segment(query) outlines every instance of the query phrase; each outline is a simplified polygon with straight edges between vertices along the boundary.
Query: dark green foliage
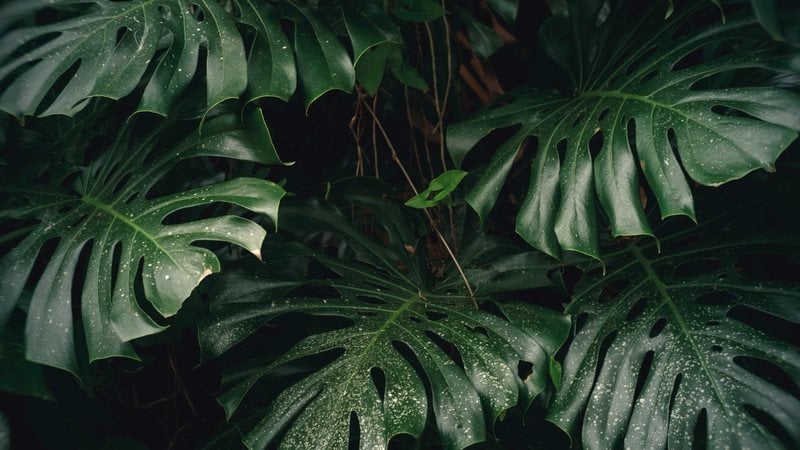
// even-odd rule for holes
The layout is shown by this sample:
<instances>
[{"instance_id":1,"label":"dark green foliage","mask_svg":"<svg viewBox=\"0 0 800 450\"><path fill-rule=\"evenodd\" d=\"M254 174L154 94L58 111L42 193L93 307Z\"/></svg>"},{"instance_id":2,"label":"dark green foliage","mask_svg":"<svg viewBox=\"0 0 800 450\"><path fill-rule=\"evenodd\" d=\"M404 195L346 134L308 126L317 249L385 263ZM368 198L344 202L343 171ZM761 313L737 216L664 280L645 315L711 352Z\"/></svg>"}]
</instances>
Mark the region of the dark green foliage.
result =
<instances>
[{"instance_id":1,"label":"dark green foliage","mask_svg":"<svg viewBox=\"0 0 800 450\"><path fill-rule=\"evenodd\" d=\"M8 0L0 9L0 448L50 449L243 448L514 448L797 448L800 444L800 283L797 133L800 129L799 6L779 0L631 0L465 1L437 0Z\"/></svg>"}]
</instances>

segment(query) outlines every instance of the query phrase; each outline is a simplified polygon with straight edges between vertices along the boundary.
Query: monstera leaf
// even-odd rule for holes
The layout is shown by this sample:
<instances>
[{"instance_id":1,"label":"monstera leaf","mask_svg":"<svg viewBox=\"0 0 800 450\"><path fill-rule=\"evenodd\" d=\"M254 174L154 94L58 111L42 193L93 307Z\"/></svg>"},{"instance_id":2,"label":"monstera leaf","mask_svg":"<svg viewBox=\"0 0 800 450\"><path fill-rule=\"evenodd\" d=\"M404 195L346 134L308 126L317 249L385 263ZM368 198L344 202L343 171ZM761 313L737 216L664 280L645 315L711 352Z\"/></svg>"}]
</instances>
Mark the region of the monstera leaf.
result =
<instances>
[{"instance_id":1,"label":"monstera leaf","mask_svg":"<svg viewBox=\"0 0 800 450\"><path fill-rule=\"evenodd\" d=\"M241 246L258 257L265 232L259 225L241 216L229 215L176 224L175 213L190 207L218 202L235 204L277 220L277 206L284 192L278 185L257 178L238 178L170 194L154 195L153 187L180 162L195 157L222 157L262 163L278 163L277 155L270 150L267 129L259 112L253 112L245 123L240 122L238 113L208 118L201 134L194 127L198 121L163 122L159 127L146 120L136 120L123 126L109 148L76 173L72 189L61 188L59 179L52 185L15 185L2 188L21 200L16 207L0 211L0 216L36 220L39 224L24 229L25 235L0 261L0 326L4 325L27 285L32 290L25 329L26 358L77 373L75 310L79 304L89 361L116 356L137 357L127 341L163 330L138 304L147 301L161 317L172 316L203 278L220 270L219 261L212 251L192 244L199 241L222 241ZM195 130L187 136L181 131L188 123Z\"/></svg>"},{"instance_id":2,"label":"monstera leaf","mask_svg":"<svg viewBox=\"0 0 800 450\"><path fill-rule=\"evenodd\" d=\"M613 236L653 235L643 212L639 178L640 168L664 217L679 215L696 217L688 178L702 184L715 186L739 178L755 169L773 170L776 159L795 138L800 127L800 96L774 87L742 86L715 88L722 80L719 74L734 75L744 69L782 70L791 63L784 50L771 45L753 17L728 14L724 23L715 4L702 0L678 9L665 21L666 2L655 2L638 15L630 2L612 2L610 14L599 1L569 2L569 17L556 16L544 25L541 33L554 59L566 68L575 94L566 96L532 90L519 90L510 103L488 110L448 129L447 142L454 161L459 167L467 154L491 130L519 125L511 137L497 149L485 171L466 198L483 219L492 209L515 159L526 142L536 150L530 165L529 188L516 219L516 230L530 245L558 258L562 248L598 258L598 208L607 216Z\"/></svg>"},{"instance_id":3,"label":"monstera leaf","mask_svg":"<svg viewBox=\"0 0 800 450\"><path fill-rule=\"evenodd\" d=\"M348 443L364 449L386 448L390 439L400 433L420 437L431 406L444 448L460 449L485 439L485 430L507 409L519 403L525 408L545 388L551 368L557 375L558 367L551 357L565 339L569 323L562 314L520 303L494 303L495 314L476 309L454 281L431 286L417 269L426 265L409 261L425 254L410 228L397 218L403 215L395 208L374 204L384 221L373 224L386 231L384 242L406 244L387 248L363 235L330 205L318 204L282 208L281 223L300 223L339 235L359 260L331 256L296 244L286 247L270 246L271 265L258 274L233 272L219 281L211 315L200 331L202 348L207 355L218 356L271 320L291 312L311 316L305 323L333 316L349 320L349 325L307 337L271 362L234 368L225 373L220 401L229 417L238 410L256 411L252 425L245 426L244 441L248 448L262 448L277 440L281 448L348 448ZM259 381L270 383L270 373L304 358L318 357L331 351L341 352L336 358L285 389L266 405L242 407L242 401L258 392ZM298 285L326 287L336 293L298 296L289 291ZM276 267L304 267L294 281L275 279ZM328 268L326 278L313 274L309 260ZM357 421L358 439L352 438L351 421ZM307 261L302 266L290 261L299 259Z\"/></svg>"},{"instance_id":4,"label":"monstera leaf","mask_svg":"<svg viewBox=\"0 0 800 450\"><path fill-rule=\"evenodd\" d=\"M184 1L180 0L13 0L0 7L0 76L0 109L20 117L30 115L74 114L85 106L86 99L93 97L120 98L130 93L144 80L145 86L138 110L167 115L193 80L201 73L206 83L206 109L242 94L248 102L269 96L287 100L295 91L299 74L307 106L326 92L336 89L350 92L355 81L354 64L344 47L316 7L289 1L276 6L264 1L234 0L224 7L214 0ZM357 62L370 49L387 43L397 46L402 42L398 31L381 9L350 1L343 4L341 10ZM11 28L33 13L46 8L55 8L63 20L33 27ZM281 17L294 21L294 48L282 29ZM197 67L203 54L206 67ZM296 69L293 49L297 56Z\"/></svg>"},{"instance_id":5,"label":"monstera leaf","mask_svg":"<svg viewBox=\"0 0 800 450\"><path fill-rule=\"evenodd\" d=\"M608 255L606 276L598 269L581 280L567 311L577 316L578 330L564 361L564 380L549 413L549 419L574 435L582 424L582 443L587 448L698 448L796 448L800 443L800 400L795 389L800 379L800 353L797 346L800 292L800 236L796 233L797 196L743 204L713 196L701 211L711 213L699 228L665 230L660 254L653 243L631 243ZM784 231L775 230L775 223L787 224Z\"/></svg>"}]
</instances>

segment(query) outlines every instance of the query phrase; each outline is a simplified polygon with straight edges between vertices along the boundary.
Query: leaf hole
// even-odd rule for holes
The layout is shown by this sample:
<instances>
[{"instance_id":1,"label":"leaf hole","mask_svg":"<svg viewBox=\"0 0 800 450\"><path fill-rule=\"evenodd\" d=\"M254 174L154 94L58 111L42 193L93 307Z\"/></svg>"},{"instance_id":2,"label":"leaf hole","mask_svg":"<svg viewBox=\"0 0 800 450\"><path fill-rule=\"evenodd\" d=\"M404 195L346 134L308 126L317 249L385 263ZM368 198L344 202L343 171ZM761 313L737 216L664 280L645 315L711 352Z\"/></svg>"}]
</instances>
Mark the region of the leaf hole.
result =
<instances>
[{"instance_id":1,"label":"leaf hole","mask_svg":"<svg viewBox=\"0 0 800 450\"><path fill-rule=\"evenodd\" d=\"M434 311L427 310L426 309L425 314L428 319L432 321L438 321L443 319L447 317L447 315Z\"/></svg>"},{"instance_id":2,"label":"leaf hole","mask_svg":"<svg viewBox=\"0 0 800 450\"><path fill-rule=\"evenodd\" d=\"M650 71L649 71L643 75L640 79L640 84L644 84L653 79L660 73L659 70L655 69Z\"/></svg>"},{"instance_id":3,"label":"leaf hole","mask_svg":"<svg viewBox=\"0 0 800 450\"><path fill-rule=\"evenodd\" d=\"M615 330L605 337L602 342L599 350L597 360L598 362L596 366L592 385L596 385L605 362L606 356L619 331Z\"/></svg>"},{"instance_id":4,"label":"leaf hole","mask_svg":"<svg viewBox=\"0 0 800 450\"><path fill-rule=\"evenodd\" d=\"M530 362L522 360L518 361L517 373L520 379L524 381L528 379L533 373L533 364Z\"/></svg>"},{"instance_id":5,"label":"leaf hole","mask_svg":"<svg viewBox=\"0 0 800 450\"><path fill-rule=\"evenodd\" d=\"M199 22L203 22L205 17L205 13L202 7L199 5L195 3L191 3L190 6L190 12L192 16L195 20Z\"/></svg>"},{"instance_id":6,"label":"leaf hole","mask_svg":"<svg viewBox=\"0 0 800 450\"><path fill-rule=\"evenodd\" d=\"M689 68L695 66L699 64L703 61L704 49L705 48L701 47L693 50L679 59L676 63L674 63L671 69L673 71L678 71Z\"/></svg>"},{"instance_id":7,"label":"leaf hole","mask_svg":"<svg viewBox=\"0 0 800 450\"><path fill-rule=\"evenodd\" d=\"M583 121L586 117L587 113L586 110L580 110L576 115L573 122L572 123L571 127L575 127L579 124L583 122Z\"/></svg>"},{"instance_id":8,"label":"leaf hole","mask_svg":"<svg viewBox=\"0 0 800 450\"><path fill-rule=\"evenodd\" d=\"M654 338L661 334L665 328L667 324L667 320L664 318L660 318L653 326L650 331L649 334L650 338Z\"/></svg>"},{"instance_id":9,"label":"leaf hole","mask_svg":"<svg viewBox=\"0 0 800 450\"><path fill-rule=\"evenodd\" d=\"M422 319L417 316L413 315L408 316L409 320L415 323L422 323Z\"/></svg>"},{"instance_id":10,"label":"leaf hole","mask_svg":"<svg viewBox=\"0 0 800 450\"><path fill-rule=\"evenodd\" d=\"M670 396L668 411L672 411L675 399L679 390L682 380L682 374L678 373L674 380L672 390Z\"/></svg>"},{"instance_id":11,"label":"leaf hole","mask_svg":"<svg viewBox=\"0 0 800 450\"><path fill-rule=\"evenodd\" d=\"M565 139L561 139L556 145L556 150L559 156L560 161L564 161L566 156L567 146L567 140Z\"/></svg>"},{"instance_id":12,"label":"leaf hole","mask_svg":"<svg viewBox=\"0 0 800 450\"><path fill-rule=\"evenodd\" d=\"M610 110L610 108L606 107L600 112L597 118L597 122L602 122L607 116Z\"/></svg>"},{"instance_id":13,"label":"leaf hole","mask_svg":"<svg viewBox=\"0 0 800 450\"><path fill-rule=\"evenodd\" d=\"M498 305L491 301L487 301L480 304L480 310L491 314L509 323L509 318L505 315Z\"/></svg>"},{"instance_id":14,"label":"leaf hole","mask_svg":"<svg viewBox=\"0 0 800 450\"><path fill-rule=\"evenodd\" d=\"M37 114L41 114L45 110L62 95L65 93L82 65L82 58L79 58L73 63L57 78L55 82L50 85L48 92L43 101L39 105L37 109Z\"/></svg>"},{"instance_id":15,"label":"leaf hole","mask_svg":"<svg viewBox=\"0 0 800 450\"><path fill-rule=\"evenodd\" d=\"M630 280L626 278L620 278L609 283L603 288L598 298L598 302L602 304L606 304L617 298L621 292L623 292L625 288L627 288L630 283Z\"/></svg>"},{"instance_id":16,"label":"leaf hole","mask_svg":"<svg viewBox=\"0 0 800 450\"><path fill-rule=\"evenodd\" d=\"M720 290L705 293L699 296L695 300L695 302L702 305L715 306L721 306L730 304L732 300L736 298L736 296L730 292L726 290Z\"/></svg>"},{"instance_id":17,"label":"leaf hole","mask_svg":"<svg viewBox=\"0 0 800 450\"><path fill-rule=\"evenodd\" d=\"M693 435L692 450L703 450L707 449L707 413L706 408L703 408L698 415L693 430Z\"/></svg>"},{"instance_id":18,"label":"leaf hole","mask_svg":"<svg viewBox=\"0 0 800 450\"><path fill-rule=\"evenodd\" d=\"M115 197L125 186L132 176L132 172L129 172L123 176L116 184L112 192Z\"/></svg>"},{"instance_id":19,"label":"leaf hole","mask_svg":"<svg viewBox=\"0 0 800 450\"><path fill-rule=\"evenodd\" d=\"M354 410L350 413L349 428L348 450L359 450L360 446L360 426L358 418Z\"/></svg>"},{"instance_id":20,"label":"leaf hole","mask_svg":"<svg viewBox=\"0 0 800 450\"><path fill-rule=\"evenodd\" d=\"M723 351L723 347L719 345L712 345L710 348L711 351L714 352L718 353Z\"/></svg>"},{"instance_id":21,"label":"leaf hole","mask_svg":"<svg viewBox=\"0 0 800 450\"><path fill-rule=\"evenodd\" d=\"M487 329L483 327L479 326L472 327L468 326L466 326L469 330L478 335L484 338L488 338L489 337L489 333Z\"/></svg>"},{"instance_id":22,"label":"leaf hole","mask_svg":"<svg viewBox=\"0 0 800 450\"><path fill-rule=\"evenodd\" d=\"M783 444L783 448L796 448L796 440L778 420L767 412L755 406L748 404L742 404L743 409L772 434Z\"/></svg>"},{"instance_id":23,"label":"leaf hole","mask_svg":"<svg viewBox=\"0 0 800 450\"><path fill-rule=\"evenodd\" d=\"M604 136L601 131L597 131L592 137L589 141L588 146L589 144L589 149L592 159L596 158L596 157L602 149L604 141Z\"/></svg>"},{"instance_id":24,"label":"leaf hole","mask_svg":"<svg viewBox=\"0 0 800 450\"><path fill-rule=\"evenodd\" d=\"M381 368L377 367L370 368L370 375L371 379L377 390L380 397L381 401L384 401L385 396L386 380L385 373Z\"/></svg>"},{"instance_id":25,"label":"leaf hole","mask_svg":"<svg viewBox=\"0 0 800 450\"><path fill-rule=\"evenodd\" d=\"M456 346L451 343L447 341L437 334L427 329L425 333L434 344L448 356L449 356L451 360L463 370L464 366L463 360Z\"/></svg>"},{"instance_id":26,"label":"leaf hole","mask_svg":"<svg viewBox=\"0 0 800 450\"><path fill-rule=\"evenodd\" d=\"M641 362L633 397L633 404L635 405L645 385L652 367L653 362L654 358L654 351L653 350L647 352Z\"/></svg>"},{"instance_id":27,"label":"leaf hole","mask_svg":"<svg viewBox=\"0 0 800 450\"><path fill-rule=\"evenodd\" d=\"M643 297L636 301L636 302L631 308L625 318L626 321L631 321L639 317L644 310L647 305L648 301L648 297Z\"/></svg>"},{"instance_id":28,"label":"leaf hole","mask_svg":"<svg viewBox=\"0 0 800 450\"><path fill-rule=\"evenodd\" d=\"M752 115L745 112L741 110L721 105L716 105L711 108L712 112L724 117L735 117L746 118L754 120L761 120L757 117Z\"/></svg>"},{"instance_id":29,"label":"leaf hole","mask_svg":"<svg viewBox=\"0 0 800 450\"><path fill-rule=\"evenodd\" d=\"M54 237L44 242L40 248L33 264L26 283L26 289L32 291L34 290L36 284L41 277L59 245L61 238L59 237Z\"/></svg>"},{"instance_id":30,"label":"leaf hole","mask_svg":"<svg viewBox=\"0 0 800 450\"><path fill-rule=\"evenodd\" d=\"M578 314L575 320L575 334L577 335L583 328L587 322L588 320L589 314L586 312L580 312L582 313Z\"/></svg>"},{"instance_id":31,"label":"leaf hole","mask_svg":"<svg viewBox=\"0 0 800 450\"><path fill-rule=\"evenodd\" d=\"M674 274L679 277L692 277L704 274L719 269L722 265L721 261L709 258L701 258L699 259L691 260L683 263L677 266L674 271Z\"/></svg>"},{"instance_id":32,"label":"leaf hole","mask_svg":"<svg viewBox=\"0 0 800 450\"><path fill-rule=\"evenodd\" d=\"M119 45L122 41L125 36L129 31L129 30L127 26L122 26L117 29L115 40L115 45Z\"/></svg>"}]
</instances>

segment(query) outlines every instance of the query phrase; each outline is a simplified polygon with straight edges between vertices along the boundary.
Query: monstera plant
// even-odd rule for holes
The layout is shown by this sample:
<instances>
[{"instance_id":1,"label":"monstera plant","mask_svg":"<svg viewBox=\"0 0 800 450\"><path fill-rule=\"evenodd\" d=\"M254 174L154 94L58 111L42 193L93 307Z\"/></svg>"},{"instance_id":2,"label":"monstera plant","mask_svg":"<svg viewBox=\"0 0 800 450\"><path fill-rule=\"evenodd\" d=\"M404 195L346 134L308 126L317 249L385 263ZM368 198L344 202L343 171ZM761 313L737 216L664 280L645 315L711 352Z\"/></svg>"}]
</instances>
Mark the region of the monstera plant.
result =
<instances>
[{"instance_id":1,"label":"monstera plant","mask_svg":"<svg viewBox=\"0 0 800 450\"><path fill-rule=\"evenodd\" d=\"M468 448L797 448L800 443L800 254L797 139L800 128L800 6L778 1L449 0L9 0L0 5L0 448L13 448L278 448L285 449Z\"/></svg>"}]
</instances>

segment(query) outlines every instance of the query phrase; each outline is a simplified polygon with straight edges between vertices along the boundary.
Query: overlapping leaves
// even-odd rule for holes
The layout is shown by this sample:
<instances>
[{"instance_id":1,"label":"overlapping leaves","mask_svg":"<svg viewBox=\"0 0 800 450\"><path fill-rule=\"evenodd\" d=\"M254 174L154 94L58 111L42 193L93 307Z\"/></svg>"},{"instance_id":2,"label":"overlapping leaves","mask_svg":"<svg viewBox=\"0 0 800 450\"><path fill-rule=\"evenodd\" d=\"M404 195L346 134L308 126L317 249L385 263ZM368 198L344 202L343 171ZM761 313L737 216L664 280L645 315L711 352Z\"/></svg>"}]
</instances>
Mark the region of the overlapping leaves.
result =
<instances>
[{"instance_id":1,"label":"overlapping leaves","mask_svg":"<svg viewBox=\"0 0 800 450\"><path fill-rule=\"evenodd\" d=\"M448 147L457 166L480 139L495 129L520 125L511 138L501 145L467 199L483 219L489 214L523 145L535 142L528 191L516 219L516 230L529 244L557 258L563 248L599 258L597 209L601 209L608 219L613 235L653 235L641 206L639 173L640 168L664 217L677 215L696 216L688 178L705 185L719 185L760 168L773 171L775 160L800 131L800 96L777 88L748 85L715 89L719 74L735 76L745 69L786 70L791 60L784 49L772 45L753 17L730 13L724 23L713 3L700 0L681 7L665 20L666 2L655 2L639 13L632 2L613 2L610 13L597 1L568 3L569 16L556 16L544 24L541 34L550 55L568 71L575 93L569 97L522 89L510 103L481 113L448 129ZM695 24L710 21L714 23L697 31Z\"/></svg>"},{"instance_id":2,"label":"overlapping leaves","mask_svg":"<svg viewBox=\"0 0 800 450\"><path fill-rule=\"evenodd\" d=\"M794 448L800 445L800 400L796 391L800 377L800 353L796 347L800 296L800 241L794 221L799 211L796 197L763 195L758 202L734 202L714 194L703 203L701 226L695 229L658 230L664 237L660 254L653 243L631 243L608 255L606 276L598 269L581 280L567 311L578 317L579 328L564 362L564 379L548 418L574 435L582 427L582 444L587 448L694 448L702 442L709 448Z\"/></svg>"},{"instance_id":3,"label":"overlapping leaves","mask_svg":"<svg viewBox=\"0 0 800 450\"><path fill-rule=\"evenodd\" d=\"M272 149L267 145L269 136L261 114L253 111L244 125L234 113L209 118L201 134L196 127L189 133L182 131L187 124L194 128L199 121L166 121L157 126L143 119L125 124L110 146L71 176L74 181L66 189L59 178L46 185L35 184L4 186L2 190L18 199L16 206L0 211L0 217L35 220L35 224L16 234L20 240L0 261L0 326L4 326L15 305L30 294L25 331L26 358L78 373L77 339L85 338L89 361L117 356L137 357L128 341L163 330L138 304L146 301L163 317L174 315L194 288L208 275L220 270L219 260L210 250L194 245L197 241L218 241L239 245L260 258L260 247L265 234L263 227L241 216L228 215L175 224L174 213L192 207L218 202L235 204L277 220L277 206L284 192L279 186L261 179L244 177L168 194L154 194L153 187L182 161L199 157L222 157L262 163L280 162ZM72 312L79 310L82 319L80 329ZM173 217L168 225L164 220Z\"/></svg>"},{"instance_id":4,"label":"overlapping leaves","mask_svg":"<svg viewBox=\"0 0 800 450\"><path fill-rule=\"evenodd\" d=\"M316 318L337 317L349 320L347 326L309 336L271 362L234 368L226 372L220 402L230 417L249 394L255 394L258 381L270 383L269 373L303 359L340 351L334 359L281 392L265 406L245 408L258 411L252 425L244 429L244 443L250 448L261 448L277 440L282 448L347 448L351 438L351 420L357 420L359 449L385 448L392 437L402 433L420 437L431 408L444 448L462 448L485 439L486 428L505 410L519 403L525 408L546 386L553 355L565 338L569 323L562 315L519 303L496 303L498 314L476 310L455 279L431 286L426 280L422 246L396 206L378 202L370 209L385 219L374 223L389 245L384 246L363 235L331 206L317 203L282 209L281 221L294 229L314 229L334 232L358 258L335 257L300 246L271 246L272 268L303 267L296 281L233 272L221 280L210 320L201 327L201 342L205 352L216 357L269 321L288 313L302 313ZM299 296L286 292L299 285L329 287L334 293ZM310 271L310 260L330 270L324 278ZM532 374L520 373L521 361L532 363ZM432 394L426 394L426 382Z\"/></svg>"},{"instance_id":5,"label":"overlapping leaves","mask_svg":"<svg viewBox=\"0 0 800 450\"><path fill-rule=\"evenodd\" d=\"M249 101L265 97L289 98L295 91L299 77L307 106L324 93L334 89L350 92L355 80L354 62L319 10L300 2L285 1L275 5L265 1L235 0L224 7L216 0L185 1L181 0L13 0L0 7L0 82L0 109L20 117L27 115L73 114L82 108L89 97L120 98L132 92L142 81L145 85L138 110L167 115L195 77L203 77L206 85L206 109L242 95ZM355 2L345 2L339 12L346 22L356 64L368 50L386 43L398 46L402 43L397 30L382 10ZM46 9L42 17L56 17L47 25L12 28L32 13ZM283 17L295 23L292 41L286 36L280 22Z\"/></svg>"}]
</instances>

